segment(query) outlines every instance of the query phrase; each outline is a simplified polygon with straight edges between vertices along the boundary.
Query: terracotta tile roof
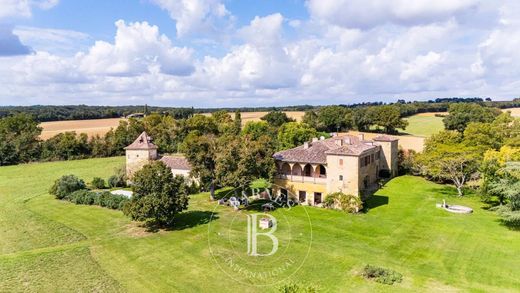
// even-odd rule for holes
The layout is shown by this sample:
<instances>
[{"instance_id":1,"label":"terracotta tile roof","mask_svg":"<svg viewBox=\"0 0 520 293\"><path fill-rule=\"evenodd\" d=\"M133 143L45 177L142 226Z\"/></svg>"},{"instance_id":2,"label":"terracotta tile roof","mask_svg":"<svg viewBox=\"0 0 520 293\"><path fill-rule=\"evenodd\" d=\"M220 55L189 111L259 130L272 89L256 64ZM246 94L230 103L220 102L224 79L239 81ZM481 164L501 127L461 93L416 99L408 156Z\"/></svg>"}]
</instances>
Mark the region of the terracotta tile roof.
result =
<instances>
[{"instance_id":1,"label":"terracotta tile roof","mask_svg":"<svg viewBox=\"0 0 520 293\"><path fill-rule=\"evenodd\" d=\"M272 156L277 160L291 162L301 162L322 164L326 164L327 155L346 155L357 156L361 155L366 151L377 148L379 147L373 144L373 141L360 140L360 137L349 135L340 135L342 136L333 137L328 139L311 142L308 142L308 146L306 149L305 145L291 149L278 152Z\"/></svg>"},{"instance_id":2,"label":"terracotta tile roof","mask_svg":"<svg viewBox=\"0 0 520 293\"><path fill-rule=\"evenodd\" d=\"M156 145L152 143L152 139L146 132L142 132L139 136L133 143L126 147L125 146L125 150L142 150L157 149Z\"/></svg>"},{"instance_id":3,"label":"terracotta tile roof","mask_svg":"<svg viewBox=\"0 0 520 293\"><path fill-rule=\"evenodd\" d=\"M186 158L185 158L181 156L164 156L159 160L161 161L167 166L171 169L182 170L191 170L191 166Z\"/></svg>"},{"instance_id":4,"label":"terracotta tile roof","mask_svg":"<svg viewBox=\"0 0 520 293\"><path fill-rule=\"evenodd\" d=\"M386 142L397 141L398 139L398 138L386 135L381 135L376 137L372 140L377 141L382 141Z\"/></svg>"}]
</instances>

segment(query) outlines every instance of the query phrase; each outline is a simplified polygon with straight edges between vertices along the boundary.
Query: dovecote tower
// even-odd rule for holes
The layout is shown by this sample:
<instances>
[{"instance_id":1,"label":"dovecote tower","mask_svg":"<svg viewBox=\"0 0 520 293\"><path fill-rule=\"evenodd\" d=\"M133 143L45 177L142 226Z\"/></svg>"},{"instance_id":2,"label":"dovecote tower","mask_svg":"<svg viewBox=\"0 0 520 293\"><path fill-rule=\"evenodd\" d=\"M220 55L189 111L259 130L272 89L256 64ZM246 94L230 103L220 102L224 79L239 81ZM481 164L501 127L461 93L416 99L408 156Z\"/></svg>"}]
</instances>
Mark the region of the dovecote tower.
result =
<instances>
[{"instance_id":1,"label":"dovecote tower","mask_svg":"<svg viewBox=\"0 0 520 293\"><path fill-rule=\"evenodd\" d=\"M125 148L126 154L126 173L128 178L131 178L134 173L139 170L145 165L151 161L157 160L158 156L157 151L158 147L152 142L152 138L145 132L142 132L139 136L134 142Z\"/></svg>"}]
</instances>

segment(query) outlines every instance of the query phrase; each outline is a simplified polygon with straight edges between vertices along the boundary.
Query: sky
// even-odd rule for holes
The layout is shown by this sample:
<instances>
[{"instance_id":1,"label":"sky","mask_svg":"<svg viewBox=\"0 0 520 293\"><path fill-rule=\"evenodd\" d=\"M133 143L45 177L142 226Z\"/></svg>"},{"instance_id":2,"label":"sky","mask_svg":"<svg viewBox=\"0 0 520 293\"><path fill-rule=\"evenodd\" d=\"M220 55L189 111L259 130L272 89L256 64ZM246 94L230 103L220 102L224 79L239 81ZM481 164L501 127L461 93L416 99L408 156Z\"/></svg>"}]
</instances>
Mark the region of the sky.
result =
<instances>
[{"instance_id":1,"label":"sky","mask_svg":"<svg viewBox=\"0 0 520 293\"><path fill-rule=\"evenodd\" d=\"M520 97L520 0L506 0L218 0L0 0L0 105L71 104L104 105L139 105L217 107L347 104L376 101L417 100L451 97L490 97L499 101Z\"/></svg>"}]
</instances>

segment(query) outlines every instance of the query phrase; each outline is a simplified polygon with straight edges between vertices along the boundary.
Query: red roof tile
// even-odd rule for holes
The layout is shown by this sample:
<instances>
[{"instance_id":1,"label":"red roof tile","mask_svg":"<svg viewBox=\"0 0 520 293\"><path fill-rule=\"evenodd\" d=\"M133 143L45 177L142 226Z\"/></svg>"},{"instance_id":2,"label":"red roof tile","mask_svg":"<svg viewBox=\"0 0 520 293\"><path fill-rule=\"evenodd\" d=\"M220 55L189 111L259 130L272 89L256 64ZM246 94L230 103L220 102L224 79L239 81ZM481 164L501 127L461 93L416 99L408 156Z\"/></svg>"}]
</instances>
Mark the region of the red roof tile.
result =
<instances>
[{"instance_id":1,"label":"red roof tile","mask_svg":"<svg viewBox=\"0 0 520 293\"><path fill-rule=\"evenodd\" d=\"M157 149L156 145L152 143L152 139L146 132L142 132L139 136L134 142L125 148L125 150L142 150Z\"/></svg>"}]
</instances>

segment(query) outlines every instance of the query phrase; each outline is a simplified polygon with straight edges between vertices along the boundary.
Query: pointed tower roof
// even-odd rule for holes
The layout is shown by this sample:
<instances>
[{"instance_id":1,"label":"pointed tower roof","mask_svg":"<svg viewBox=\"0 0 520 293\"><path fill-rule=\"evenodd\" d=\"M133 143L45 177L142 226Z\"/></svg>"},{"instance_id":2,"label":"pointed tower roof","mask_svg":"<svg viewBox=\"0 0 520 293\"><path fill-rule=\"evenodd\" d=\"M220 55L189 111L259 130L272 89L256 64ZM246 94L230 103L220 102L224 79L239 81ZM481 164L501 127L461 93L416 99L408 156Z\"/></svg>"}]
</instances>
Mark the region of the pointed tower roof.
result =
<instances>
[{"instance_id":1,"label":"pointed tower roof","mask_svg":"<svg viewBox=\"0 0 520 293\"><path fill-rule=\"evenodd\" d=\"M125 150L144 150L157 149L158 147L154 144L152 143L152 139L146 132L142 132L139 136L134 142L125 148Z\"/></svg>"}]
</instances>

